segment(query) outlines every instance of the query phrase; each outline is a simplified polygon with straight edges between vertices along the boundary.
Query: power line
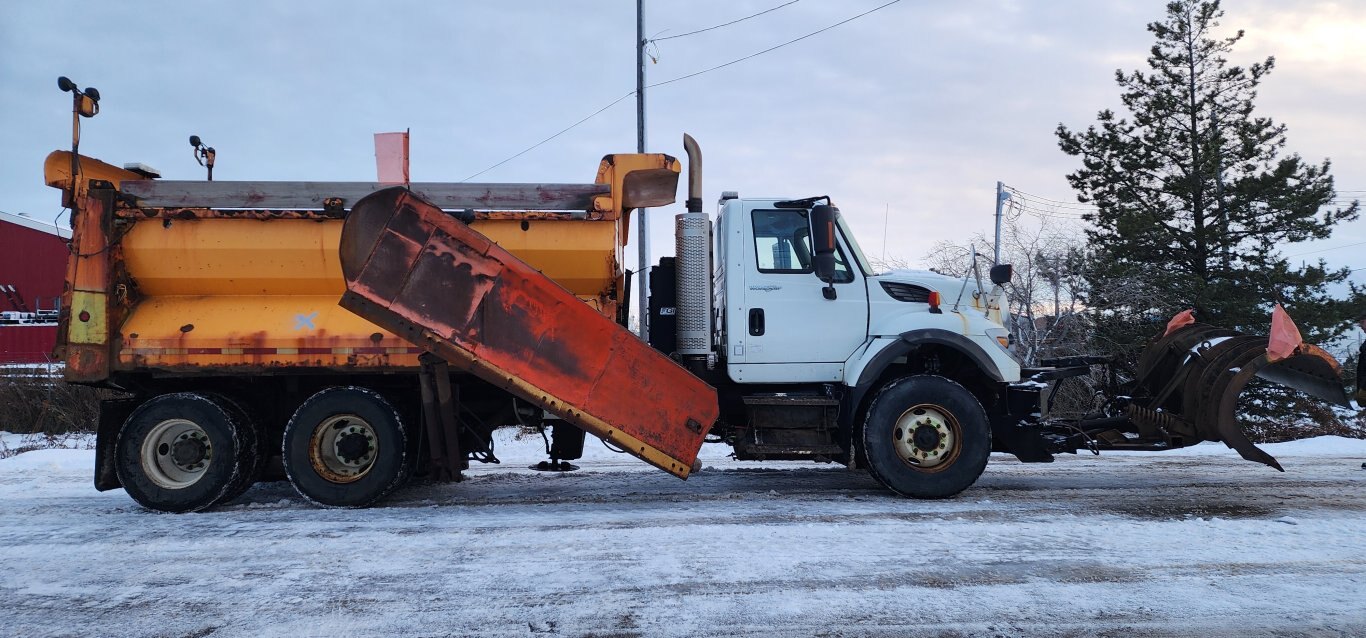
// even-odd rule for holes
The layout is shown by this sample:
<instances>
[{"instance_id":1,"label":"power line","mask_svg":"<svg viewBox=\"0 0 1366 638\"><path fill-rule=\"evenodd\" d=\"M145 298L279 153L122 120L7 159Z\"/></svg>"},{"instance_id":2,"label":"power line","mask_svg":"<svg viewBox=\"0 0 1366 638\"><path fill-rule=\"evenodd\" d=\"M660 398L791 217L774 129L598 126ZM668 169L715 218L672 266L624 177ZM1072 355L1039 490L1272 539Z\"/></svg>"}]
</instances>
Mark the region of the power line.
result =
<instances>
[{"instance_id":1,"label":"power line","mask_svg":"<svg viewBox=\"0 0 1366 638\"><path fill-rule=\"evenodd\" d=\"M1006 188L1017 194L1040 201L1065 207L1093 210L1097 210L1098 206L1083 204L1079 202L1071 202L1049 198L1032 194L1021 190L1012 186L1007 185Z\"/></svg>"},{"instance_id":2,"label":"power line","mask_svg":"<svg viewBox=\"0 0 1366 638\"><path fill-rule=\"evenodd\" d=\"M1010 198L1010 203L1022 209L1038 210L1050 213L1055 215L1079 217L1097 212L1094 210L1071 210L1049 205L1033 200L1022 198Z\"/></svg>"},{"instance_id":3,"label":"power line","mask_svg":"<svg viewBox=\"0 0 1366 638\"><path fill-rule=\"evenodd\" d=\"M1325 252L1362 245L1366 245L1366 241L1362 241L1335 247L1313 250L1294 254L1286 256L1286 258L1291 258L1300 256Z\"/></svg>"},{"instance_id":4,"label":"power line","mask_svg":"<svg viewBox=\"0 0 1366 638\"><path fill-rule=\"evenodd\" d=\"M1036 217L1041 218L1060 220L1070 221L1074 222L1079 221L1085 221L1085 217L1055 214L1047 211L1031 208L1022 208L1021 210Z\"/></svg>"},{"instance_id":5,"label":"power line","mask_svg":"<svg viewBox=\"0 0 1366 638\"><path fill-rule=\"evenodd\" d=\"M1028 213L1036 217L1074 221L1085 221L1084 214L1054 209L1038 205L1023 199L1010 199L1007 205L1018 214Z\"/></svg>"},{"instance_id":6,"label":"power line","mask_svg":"<svg viewBox=\"0 0 1366 638\"><path fill-rule=\"evenodd\" d=\"M1003 184L1008 197L1006 201L1008 208L1016 214L1028 213L1040 218L1064 219L1073 221L1082 219L1083 211L1067 209L1047 202L1040 198L1036 199L1017 189ZM1093 209L1085 209L1085 212L1092 212Z\"/></svg>"},{"instance_id":7,"label":"power line","mask_svg":"<svg viewBox=\"0 0 1366 638\"><path fill-rule=\"evenodd\" d=\"M1072 206L1062 204L1057 201L1030 195L1013 187L1005 186L1010 196L1008 205L1022 213L1028 213L1041 218L1061 219L1074 221L1079 220L1085 220L1085 216L1099 211L1096 207Z\"/></svg>"},{"instance_id":8,"label":"power line","mask_svg":"<svg viewBox=\"0 0 1366 638\"><path fill-rule=\"evenodd\" d=\"M632 90L574 123L564 128L552 135L503 160L465 178L462 182L466 182L473 178L488 172L521 156L573 129L614 106L627 98L635 95L636 91Z\"/></svg>"},{"instance_id":9,"label":"power line","mask_svg":"<svg viewBox=\"0 0 1366 638\"><path fill-rule=\"evenodd\" d=\"M757 13L724 23L701 29L689 32L665 37L655 38L651 38L650 41L655 42L685 37L717 29L739 23L777 10L796 3L801 0L792 0L785 3Z\"/></svg>"},{"instance_id":10,"label":"power line","mask_svg":"<svg viewBox=\"0 0 1366 638\"><path fill-rule=\"evenodd\" d=\"M1055 213L1064 214L1064 212L1079 211L1083 213L1099 212L1100 208L1096 206L1077 203L1073 203L1032 194L1008 185L1004 187L1009 191L1012 198L1018 201L1026 202L1053 209ZM1346 207L1358 201L1338 198L1329 201L1324 205Z\"/></svg>"},{"instance_id":11,"label":"power line","mask_svg":"<svg viewBox=\"0 0 1366 638\"><path fill-rule=\"evenodd\" d=\"M1022 205L1027 205L1045 209L1061 214L1068 214L1078 216L1086 214L1091 214L1099 212L1098 208L1069 207L1024 197L1016 197L1012 194L1011 200Z\"/></svg>"},{"instance_id":12,"label":"power line","mask_svg":"<svg viewBox=\"0 0 1366 638\"><path fill-rule=\"evenodd\" d=\"M645 88L652 88L665 85L694 77L730 66L814 36L870 14L902 1L900 0L893 0L879 6L823 28L763 50L722 64L681 76L649 85Z\"/></svg>"},{"instance_id":13,"label":"power line","mask_svg":"<svg viewBox=\"0 0 1366 638\"><path fill-rule=\"evenodd\" d=\"M1074 221L1079 220L1085 220L1085 216L1099 211L1098 207L1066 202L1050 198L1035 195L1007 185L1006 188L1010 197L1010 201L1022 211L1027 212L1041 218L1061 219Z\"/></svg>"},{"instance_id":14,"label":"power line","mask_svg":"<svg viewBox=\"0 0 1366 638\"><path fill-rule=\"evenodd\" d=\"M761 51L712 67L682 76L648 85L644 88L653 88L691 78L747 60L819 34L898 3L902 0L893 0L884 4L826 27ZM473 174L460 181L467 181L488 172L521 156L579 126L629 97L635 96L637 92L632 90L565 128L509 157Z\"/></svg>"}]
</instances>

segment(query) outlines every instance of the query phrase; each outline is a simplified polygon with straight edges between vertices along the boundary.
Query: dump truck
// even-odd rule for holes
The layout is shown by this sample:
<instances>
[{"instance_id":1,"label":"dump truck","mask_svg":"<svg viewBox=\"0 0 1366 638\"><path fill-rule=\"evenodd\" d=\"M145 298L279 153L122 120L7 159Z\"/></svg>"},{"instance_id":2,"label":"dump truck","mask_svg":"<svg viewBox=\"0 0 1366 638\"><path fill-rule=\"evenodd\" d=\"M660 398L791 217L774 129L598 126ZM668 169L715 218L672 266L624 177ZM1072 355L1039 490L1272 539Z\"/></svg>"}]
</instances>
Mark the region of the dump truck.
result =
<instances>
[{"instance_id":1,"label":"dump truck","mask_svg":"<svg viewBox=\"0 0 1366 638\"><path fill-rule=\"evenodd\" d=\"M651 267L648 342L627 329L631 276L622 262L632 212L673 204L684 166L667 154L613 154L602 158L592 184L533 184L169 181L142 167L121 168L66 150L48 156L44 175L71 209L73 233L58 346L68 381L120 390L124 396L101 402L94 483L101 490L123 487L140 505L180 513L234 500L276 464L302 496L325 507L370 506L413 476L458 481L471 462L497 462L493 430L514 425L549 430L549 469L564 469L582 453L586 433L682 479L691 475L704 441L728 443L737 459L827 461L866 471L896 495L947 498L972 486L995 450L1035 463L1080 450L1165 450L1220 440L1251 460L1280 467L1241 432L1235 398L1255 376L1346 405L1337 361L1310 343L1269 354L1268 339L1198 324L1174 325L1143 354L1139 372L1090 417L1064 420L1049 415L1054 388L1063 379L1088 374L1100 360L1082 357L1026 368L1013 355L1003 307L1011 266L992 265L960 278L920 271L876 272L831 197L746 198L725 191L712 214L703 211L701 148L688 135L686 211L675 215L676 252Z\"/></svg>"}]
</instances>

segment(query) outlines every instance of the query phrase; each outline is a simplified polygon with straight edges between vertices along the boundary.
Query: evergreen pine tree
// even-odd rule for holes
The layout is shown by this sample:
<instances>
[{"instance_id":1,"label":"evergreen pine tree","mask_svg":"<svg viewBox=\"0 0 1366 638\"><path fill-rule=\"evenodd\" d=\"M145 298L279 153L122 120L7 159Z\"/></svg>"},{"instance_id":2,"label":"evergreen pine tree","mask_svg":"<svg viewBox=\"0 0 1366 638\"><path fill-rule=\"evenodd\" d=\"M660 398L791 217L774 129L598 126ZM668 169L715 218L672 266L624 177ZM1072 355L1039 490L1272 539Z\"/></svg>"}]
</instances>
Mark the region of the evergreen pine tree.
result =
<instances>
[{"instance_id":1,"label":"evergreen pine tree","mask_svg":"<svg viewBox=\"0 0 1366 638\"><path fill-rule=\"evenodd\" d=\"M1328 269L1322 260L1301 264L1288 258L1290 244L1329 237L1335 224L1358 218L1358 202L1336 208L1329 160L1314 165L1285 150L1287 128L1253 112L1258 85L1274 67L1274 57L1246 67L1230 66L1227 57L1244 32L1221 39L1212 34L1223 14L1218 2L1179 1L1168 3L1164 20L1147 25L1156 40L1147 61L1148 71L1115 71L1127 117L1105 109L1085 132L1059 125L1057 133L1062 151L1081 158L1083 168L1067 176L1082 202L1097 206L1087 237L1093 260L1087 273L1087 301L1096 323L1098 346L1113 352L1136 352L1175 312L1192 307L1200 321L1265 335L1272 303L1282 302L1310 342L1323 342L1343 332L1366 305L1363 289L1347 282L1349 269Z\"/></svg>"}]
</instances>

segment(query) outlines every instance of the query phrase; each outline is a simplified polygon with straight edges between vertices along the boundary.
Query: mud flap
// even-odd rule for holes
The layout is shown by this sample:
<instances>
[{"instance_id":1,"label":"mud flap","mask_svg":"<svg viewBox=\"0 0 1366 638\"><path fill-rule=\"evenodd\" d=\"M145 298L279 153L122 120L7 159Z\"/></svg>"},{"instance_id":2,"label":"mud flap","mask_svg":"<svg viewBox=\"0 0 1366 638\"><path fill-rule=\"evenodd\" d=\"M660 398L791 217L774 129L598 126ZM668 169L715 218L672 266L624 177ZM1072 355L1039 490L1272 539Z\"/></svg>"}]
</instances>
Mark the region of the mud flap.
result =
<instances>
[{"instance_id":1,"label":"mud flap","mask_svg":"<svg viewBox=\"0 0 1366 638\"><path fill-rule=\"evenodd\" d=\"M100 404L97 427L95 475L94 481L97 491L105 491L123 487L117 475L115 459L115 448L119 432L125 422L132 413L145 399L115 399L101 400Z\"/></svg>"},{"instance_id":2,"label":"mud flap","mask_svg":"<svg viewBox=\"0 0 1366 638\"><path fill-rule=\"evenodd\" d=\"M1297 390L1328 402L1343 406L1350 405L1341 377L1341 367L1335 358L1317 346L1300 342L1279 357L1268 352L1269 337L1253 336L1198 323L1191 323L1172 330L1152 344L1140 357L1133 403L1128 415L1140 431L1163 432L1173 447L1192 445L1203 440L1223 442L1247 460L1259 462L1283 471L1276 459L1259 448L1248 439L1239 422L1236 409L1239 396L1250 381L1255 377Z\"/></svg>"},{"instance_id":3,"label":"mud flap","mask_svg":"<svg viewBox=\"0 0 1366 638\"><path fill-rule=\"evenodd\" d=\"M344 224L339 254L348 289L340 303L345 308L490 383L630 452L657 467L685 479L691 471L704 438L720 412L714 389L694 375L452 215L400 187L372 193L354 205Z\"/></svg>"}]
</instances>

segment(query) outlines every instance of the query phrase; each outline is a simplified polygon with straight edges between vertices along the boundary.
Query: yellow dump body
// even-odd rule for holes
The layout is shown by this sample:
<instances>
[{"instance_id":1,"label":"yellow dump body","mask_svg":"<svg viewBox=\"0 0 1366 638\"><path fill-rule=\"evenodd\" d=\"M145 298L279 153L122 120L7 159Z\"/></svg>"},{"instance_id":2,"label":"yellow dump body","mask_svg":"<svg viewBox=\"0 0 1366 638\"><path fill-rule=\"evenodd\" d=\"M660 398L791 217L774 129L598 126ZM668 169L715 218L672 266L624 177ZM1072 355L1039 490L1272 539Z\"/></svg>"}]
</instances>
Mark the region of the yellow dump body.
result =
<instances>
[{"instance_id":1,"label":"yellow dump body","mask_svg":"<svg viewBox=\"0 0 1366 638\"><path fill-rule=\"evenodd\" d=\"M138 176L84 157L81 184L114 187L120 194L102 196L96 187L71 193L70 154L55 152L47 161L47 183L65 190L69 201L75 202L73 256L68 271L68 314L59 338L68 348L68 378L96 382L117 371L143 371L162 374L206 374L319 369L377 371L418 367L419 348L337 305L346 288L338 256L339 240L348 202L331 202L322 210L220 207L231 188L223 183L150 183ZM470 225L605 315L616 316L625 289L621 261L630 208L670 203L680 168L676 159L660 154L607 155L588 194L586 210L461 209L453 213L473 219ZM270 204L272 193L287 189L279 183L252 183L242 201ZM551 187L527 185L529 202L553 206ZM368 192L365 187L301 183L297 190ZM295 203L293 190L275 200ZM474 185L447 185L465 194ZM491 201L508 188L483 198Z\"/></svg>"},{"instance_id":2,"label":"yellow dump body","mask_svg":"<svg viewBox=\"0 0 1366 638\"><path fill-rule=\"evenodd\" d=\"M249 364L253 366L367 367L416 366L416 347L340 308L336 302L346 290L337 254L342 220L259 219L213 219L174 221L169 225L153 219L134 221L121 242L127 276L136 284L139 297L122 326L123 343L115 366L121 368L174 368ZM530 221L526 230L516 221L490 220L471 224L593 306L614 311L618 265L616 221Z\"/></svg>"}]
</instances>

